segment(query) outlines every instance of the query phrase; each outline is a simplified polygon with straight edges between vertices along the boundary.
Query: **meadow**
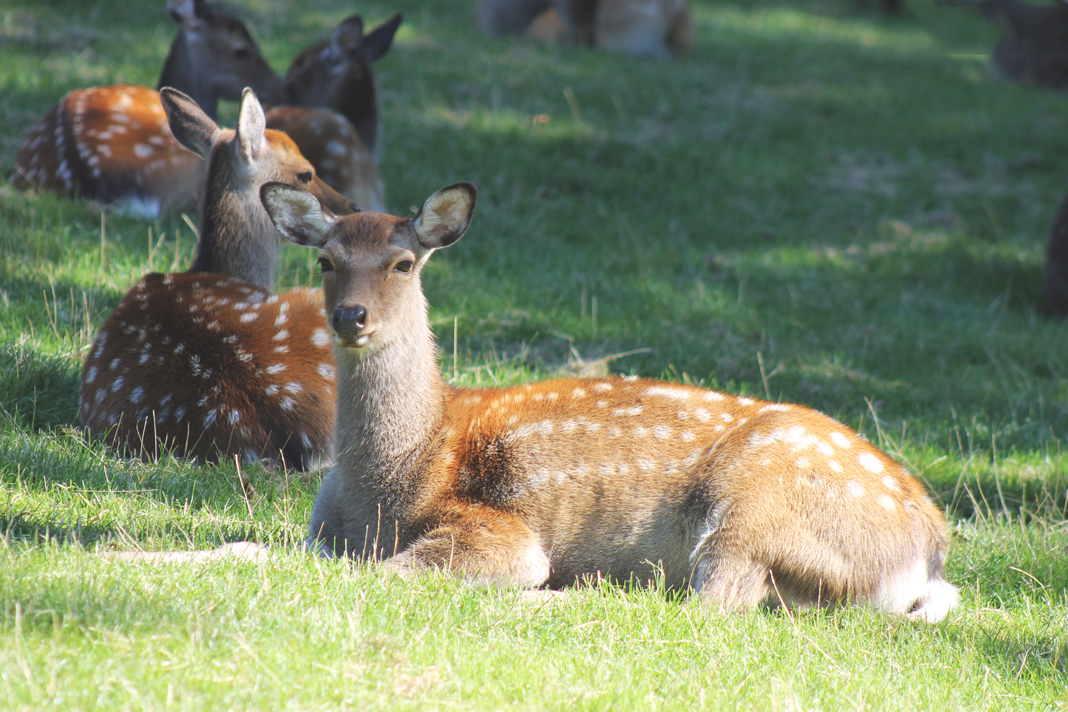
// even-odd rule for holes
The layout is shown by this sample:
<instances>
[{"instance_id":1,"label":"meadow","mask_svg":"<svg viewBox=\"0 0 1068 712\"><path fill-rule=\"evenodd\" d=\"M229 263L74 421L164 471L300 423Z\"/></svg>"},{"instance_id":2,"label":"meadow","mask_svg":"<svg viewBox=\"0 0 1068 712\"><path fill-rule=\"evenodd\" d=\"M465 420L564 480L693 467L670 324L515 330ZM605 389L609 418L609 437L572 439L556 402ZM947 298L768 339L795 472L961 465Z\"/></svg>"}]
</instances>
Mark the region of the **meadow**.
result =
<instances>
[{"instance_id":1,"label":"meadow","mask_svg":"<svg viewBox=\"0 0 1068 712\"><path fill-rule=\"evenodd\" d=\"M963 599L945 622L929 627L858 608L719 616L665 591L592 583L546 602L509 590L473 589L437 574L402 582L369 567L286 553L302 540L321 473L301 475L257 466L132 460L88 438L78 424L79 367L98 327L141 273L188 267L195 233L179 214L148 222L0 184L0 709L1022 709L1068 708L1068 326L1043 312L1041 275L1048 225L1068 189L1068 96L994 81L984 63L998 31L965 10L915 1L896 19L846 0L693 0L697 45L688 57L657 61L480 36L472 21L473 0L233 0L276 70L353 11L374 26L399 9L406 15L391 52L376 65L384 134L380 167L392 213L403 215L445 184L470 180L481 188L474 223L461 243L433 259L423 276L448 381L460 385L512 384L571 374L637 374L818 408L855 428L914 471L946 510L953 534L947 572ZM0 174L9 175L22 135L69 89L117 82L154 86L173 31L162 2L4 0L0 8ZM246 538L277 549L266 563L223 561L185 567L101 559L107 550L208 548ZM278 288L317 283L314 253L287 245Z\"/></svg>"}]
</instances>

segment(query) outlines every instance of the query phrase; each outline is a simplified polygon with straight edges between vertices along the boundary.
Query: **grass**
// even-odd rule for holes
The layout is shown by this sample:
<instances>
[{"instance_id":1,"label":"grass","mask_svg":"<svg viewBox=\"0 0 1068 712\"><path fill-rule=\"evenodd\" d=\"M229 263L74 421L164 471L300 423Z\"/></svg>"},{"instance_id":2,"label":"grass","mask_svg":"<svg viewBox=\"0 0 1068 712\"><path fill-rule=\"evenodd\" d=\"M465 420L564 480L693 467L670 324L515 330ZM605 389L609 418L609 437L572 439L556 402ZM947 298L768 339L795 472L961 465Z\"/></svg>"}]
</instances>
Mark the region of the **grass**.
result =
<instances>
[{"instance_id":1,"label":"grass","mask_svg":"<svg viewBox=\"0 0 1068 712\"><path fill-rule=\"evenodd\" d=\"M392 210L400 215L443 185L469 179L482 189L474 224L461 244L437 256L424 277L449 379L459 384L503 384L546 378L585 366L688 382L820 408L861 431L917 473L947 510L955 531L948 572L965 599L946 623L929 628L858 610L713 617L659 592L591 584L547 605L510 591L472 590L442 577L396 582L368 568L284 553L302 538L319 478L246 467L129 460L86 438L76 419L80 362L96 328L142 272L187 267L194 236L179 216L150 223L101 213L92 206L0 189L0 709L650 708L655 709L1051 709L1068 707L1068 328L1042 313L1040 276L1049 221L1068 187L1066 96L989 80L982 61L997 33L966 12L916 2L902 19L886 19L843 0L693 2L698 41L690 57L660 63L482 36L471 26L471 2L369 0L358 8L372 24L401 8L407 15L392 51L377 67L384 122L383 173ZM21 136L69 88L119 82L153 85L172 32L159 3L9 0L0 11L0 166L9 173ZM276 69L353 10L348 3L244 0L237 4ZM279 549L269 562L176 567L107 561L96 554L104 549L206 548L247 537ZM279 287L314 284L311 252L287 248Z\"/></svg>"}]
</instances>

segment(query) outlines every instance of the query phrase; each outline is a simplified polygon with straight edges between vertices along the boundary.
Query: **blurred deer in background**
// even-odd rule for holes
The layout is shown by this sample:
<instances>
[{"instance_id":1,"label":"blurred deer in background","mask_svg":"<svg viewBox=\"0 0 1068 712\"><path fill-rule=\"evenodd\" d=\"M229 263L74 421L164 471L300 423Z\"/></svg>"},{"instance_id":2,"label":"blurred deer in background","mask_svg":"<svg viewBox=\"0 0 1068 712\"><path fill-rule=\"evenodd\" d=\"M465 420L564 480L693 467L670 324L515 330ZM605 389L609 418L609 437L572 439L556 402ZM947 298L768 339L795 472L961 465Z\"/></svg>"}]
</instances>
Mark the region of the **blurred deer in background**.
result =
<instances>
[{"instance_id":1,"label":"blurred deer in background","mask_svg":"<svg viewBox=\"0 0 1068 712\"><path fill-rule=\"evenodd\" d=\"M18 152L12 182L19 188L34 187L68 196L95 200L132 214L155 217L164 209L186 207L203 181L205 165L173 139L157 91L129 84L72 90L28 132ZM275 102L282 97L282 83L269 66L241 21L201 0L168 0L167 9L179 26L159 80L159 87L172 86L191 96L214 119L219 99L238 100L246 86Z\"/></svg>"},{"instance_id":2,"label":"blurred deer in background","mask_svg":"<svg viewBox=\"0 0 1068 712\"><path fill-rule=\"evenodd\" d=\"M266 127L263 109L251 90L244 91L236 130L221 129L189 97L167 87L160 94L175 138L209 165L195 262L187 273L146 275L129 291L99 331L81 372L80 421L94 435L129 452L155 456L163 451L201 460L228 458L262 459L302 469L314 466L330 447L334 414L334 368L320 291L307 288L271 296L280 240L259 199L259 187L267 181L283 181L308 188L334 214L351 212L351 203L320 180L289 137Z\"/></svg>"},{"instance_id":3,"label":"blurred deer in background","mask_svg":"<svg viewBox=\"0 0 1068 712\"><path fill-rule=\"evenodd\" d=\"M384 190L376 165L380 132L378 104L371 64L387 53L403 17L399 12L365 36L361 16L353 15L341 22L328 40L305 49L294 60L284 80L286 104L267 111L268 126L285 132L291 136L314 166L322 179L364 209L382 211L386 210Z\"/></svg>"},{"instance_id":4,"label":"blurred deer in background","mask_svg":"<svg viewBox=\"0 0 1068 712\"><path fill-rule=\"evenodd\" d=\"M1013 0L942 0L943 4L958 5L975 9L987 20L997 23L1004 31L991 52L989 66L992 74L1001 80L1027 83L1053 89L1068 89L1068 5L1062 2L1046 5L1029 5Z\"/></svg>"},{"instance_id":5,"label":"blurred deer in background","mask_svg":"<svg viewBox=\"0 0 1068 712\"><path fill-rule=\"evenodd\" d=\"M446 569L475 582L557 588L600 574L619 581L662 582L670 589L692 589L709 606L743 612L761 604L811 606L853 601L932 623L943 618L959 598L944 576L947 535L944 520L920 483L901 466L841 423L802 406L765 402L677 384L632 378L570 379L496 389L456 389L443 383L420 276L432 252L457 242L469 226L477 197L472 184L456 184L434 193L411 219L371 213L335 217L301 188L269 182L260 190L264 205L278 229L291 241L318 248L325 300L338 369L335 465L323 482L313 510L309 537L329 553L381 560L400 574L428 568Z\"/></svg>"},{"instance_id":6,"label":"blurred deer in background","mask_svg":"<svg viewBox=\"0 0 1068 712\"><path fill-rule=\"evenodd\" d=\"M663 56L688 52L694 40L691 12L687 0L479 0L476 10L478 24L485 33L496 37L527 32L540 39L556 42L575 41L587 46L635 55Z\"/></svg>"}]
</instances>

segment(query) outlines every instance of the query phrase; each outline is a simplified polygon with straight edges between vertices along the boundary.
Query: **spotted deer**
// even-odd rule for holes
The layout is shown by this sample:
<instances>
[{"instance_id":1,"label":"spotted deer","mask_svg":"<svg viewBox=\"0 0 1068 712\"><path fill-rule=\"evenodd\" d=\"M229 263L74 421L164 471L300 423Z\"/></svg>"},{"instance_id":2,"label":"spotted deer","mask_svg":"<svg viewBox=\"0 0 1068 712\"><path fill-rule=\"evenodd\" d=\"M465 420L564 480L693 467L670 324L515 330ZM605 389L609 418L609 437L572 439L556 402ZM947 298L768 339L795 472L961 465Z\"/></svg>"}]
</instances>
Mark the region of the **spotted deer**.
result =
<instances>
[{"instance_id":1,"label":"spotted deer","mask_svg":"<svg viewBox=\"0 0 1068 712\"><path fill-rule=\"evenodd\" d=\"M293 61L284 81L286 104L267 111L268 126L285 132L293 138L323 180L363 208L378 211L385 210L384 188L376 164L379 140L377 96L371 65L387 52L403 17L398 13L365 36L361 16L353 15L338 24L328 40L305 49Z\"/></svg>"},{"instance_id":2,"label":"spotted deer","mask_svg":"<svg viewBox=\"0 0 1068 712\"><path fill-rule=\"evenodd\" d=\"M167 450L178 456L208 461L236 455L303 469L313 466L330 447L334 414L334 367L320 291L302 288L272 296L279 238L259 199L259 186L268 181L283 181L305 187L333 213L350 212L350 202L321 181L286 134L265 128L264 111L251 89L244 92L236 129L221 129L188 96L166 87L160 97L176 139L208 164L207 184L200 214L200 233L195 260L187 273L146 275L128 292L98 332L81 372L80 419L89 432L126 451L153 456Z\"/></svg>"},{"instance_id":3,"label":"spotted deer","mask_svg":"<svg viewBox=\"0 0 1068 712\"><path fill-rule=\"evenodd\" d=\"M931 623L942 619L959 597L945 578L946 524L921 484L900 465L840 422L802 406L767 402L672 383L633 378L566 379L499 389L458 389L443 383L420 276L431 253L458 241L471 221L477 192L471 184L456 184L434 193L411 219L368 213L336 217L323 210L314 196L296 187L267 183L261 190L264 205L281 234L296 243L317 248L338 374L335 462L315 500L309 534L312 544L332 554L380 560L403 575L430 568L446 569L474 582L557 588L594 576L647 583L659 577L669 589L693 590L709 606L744 612L761 604L809 606L855 601Z\"/></svg>"},{"instance_id":4,"label":"spotted deer","mask_svg":"<svg viewBox=\"0 0 1068 712\"><path fill-rule=\"evenodd\" d=\"M485 33L495 37L526 32L539 39L560 43L571 41L588 46L627 54L658 57L689 52L695 39L688 0L479 0L476 9L477 22Z\"/></svg>"},{"instance_id":5,"label":"spotted deer","mask_svg":"<svg viewBox=\"0 0 1068 712\"><path fill-rule=\"evenodd\" d=\"M188 207L203 180L205 165L173 139L157 91L127 84L72 90L27 133L16 157L12 183L19 188L33 187L69 197L94 200L130 214L154 217L164 210ZM175 87L190 96L214 119L219 99L237 100L246 86L277 102L283 87L240 20L200 0L168 0L168 10L179 26L157 85Z\"/></svg>"}]
</instances>

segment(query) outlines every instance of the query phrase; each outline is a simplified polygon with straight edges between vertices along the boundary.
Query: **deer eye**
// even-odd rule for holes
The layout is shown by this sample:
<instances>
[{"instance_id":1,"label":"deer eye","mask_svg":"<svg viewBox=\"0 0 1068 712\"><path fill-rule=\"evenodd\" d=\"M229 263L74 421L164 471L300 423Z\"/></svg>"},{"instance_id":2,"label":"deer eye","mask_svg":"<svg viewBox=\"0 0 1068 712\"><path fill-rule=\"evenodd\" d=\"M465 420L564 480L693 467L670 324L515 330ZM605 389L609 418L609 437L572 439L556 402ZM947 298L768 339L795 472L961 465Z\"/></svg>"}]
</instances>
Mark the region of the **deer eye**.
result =
<instances>
[{"instance_id":1,"label":"deer eye","mask_svg":"<svg viewBox=\"0 0 1068 712\"><path fill-rule=\"evenodd\" d=\"M414 262L410 260L403 260L395 265L394 270L398 272L405 273L410 273L414 265Z\"/></svg>"},{"instance_id":2,"label":"deer eye","mask_svg":"<svg viewBox=\"0 0 1068 712\"><path fill-rule=\"evenodd\" d=\"M234 50L234 55L236 59L242 60L246 60L250 57L250 53L248 49L244 47L240 47Z\"/></svg>"},{"instance_id":3,"label":"deer eye","mask_svg":"<svg viewBox=\"0 0 1068 712\"><path fill-rule=\"evenodd\" d=\"M331 262L328 258L324 257L319 257L318 262L320 269L320 273L323 274L333 272L333 266Z\"/></svg>"},{"instance_id":4,"label":"deer eye","mask_svg":"<svg viewBox=\"0 0 1068 712\"><path fill-rule=\"evenodd\" d=\"M314 175L312 171L304 171L297 174L297 178L299 182L304 183L310 183L313 179Z\"/></svg>"}]
</instances>

